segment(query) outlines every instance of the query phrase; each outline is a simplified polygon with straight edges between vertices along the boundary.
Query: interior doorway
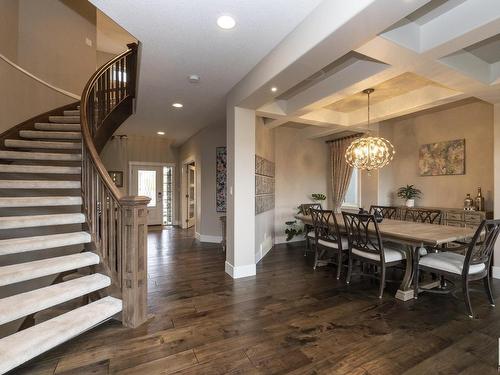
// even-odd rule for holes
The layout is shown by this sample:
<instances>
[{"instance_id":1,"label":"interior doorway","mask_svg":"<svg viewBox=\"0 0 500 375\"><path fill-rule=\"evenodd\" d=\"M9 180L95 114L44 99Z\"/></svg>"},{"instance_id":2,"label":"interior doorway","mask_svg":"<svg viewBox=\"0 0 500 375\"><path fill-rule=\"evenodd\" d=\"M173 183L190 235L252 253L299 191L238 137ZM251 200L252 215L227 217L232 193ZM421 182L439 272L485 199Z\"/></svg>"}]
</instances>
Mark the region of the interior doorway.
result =
<instances>
[{"instance_id":1,"label":"interior doorway","mask_svg":"<svg viewBox=\"0 0 500 375\"><path fill-rule=\"evenodd\" d=\"M130 162L129 169L130 173L129 178L129 188L130 194L135 195L148 196L151 200L148 206L148 225L174 225L174 198L175 194L174 189L174 165L159 163Z\"/></svg>"},{"instance_id":2,"label":"interior doorway","mask_svg":"<svg viewBox=\"0 0 500 375\"><path fill-rule=\"evenodd\" d=\"M182 228L190 228L196 225L196 192L197 188L196 183L196 166L194 160L188 160L183 163L182 172L182 191L183 203L181 208L182 210Z\"/></svg>"}]
</instances>

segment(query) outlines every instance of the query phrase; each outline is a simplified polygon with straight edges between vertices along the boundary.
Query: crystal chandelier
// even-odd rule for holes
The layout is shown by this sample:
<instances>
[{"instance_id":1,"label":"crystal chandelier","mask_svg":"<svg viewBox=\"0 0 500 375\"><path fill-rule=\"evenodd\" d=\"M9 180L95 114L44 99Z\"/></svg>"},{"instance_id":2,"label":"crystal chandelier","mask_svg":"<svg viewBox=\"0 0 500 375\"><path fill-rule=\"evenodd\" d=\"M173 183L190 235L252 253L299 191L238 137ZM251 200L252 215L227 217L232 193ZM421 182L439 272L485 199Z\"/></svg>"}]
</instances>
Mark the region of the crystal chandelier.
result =
<instances>
[{"instance_id":1,"label":"crystal chandelier","mask_svg":"<svg viewBox=\"0 0 500 375\"><path fill-rule=\"evenodd\" d=\"M348 165L355 168L369 171L382 168L391 162L395 153L394 146L386 139L379 137L373 137L369 136L360 138L354 140L347 149L345 154L345 158ZM374 92L373 88L363 90L363 93L367 94L368 100L368 129L370 125L370 94Z\"/></svg>"}]
</instances>

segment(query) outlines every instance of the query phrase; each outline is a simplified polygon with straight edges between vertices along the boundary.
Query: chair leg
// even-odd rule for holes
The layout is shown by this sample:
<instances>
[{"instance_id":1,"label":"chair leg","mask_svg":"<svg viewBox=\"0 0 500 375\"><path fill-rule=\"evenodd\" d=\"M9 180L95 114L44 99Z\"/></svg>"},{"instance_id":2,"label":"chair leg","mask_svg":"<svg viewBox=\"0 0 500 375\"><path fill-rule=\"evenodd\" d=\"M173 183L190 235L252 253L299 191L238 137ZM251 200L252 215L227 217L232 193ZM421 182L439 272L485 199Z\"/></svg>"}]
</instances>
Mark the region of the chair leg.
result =
<instances>
[{"instance_id":1,"label":"chair leg","mask_svg":"<svg viewBox=\"0 0 500 375\"><path fill-rule=\"evenodd\" d=\"M340 278L342 263L342 250L338 250L338 259L337 270L336 279L339 280Z\"/></svg>"},{"instance_id":2,"label":"chair leg","mask_svg":"<svg viewBox=\"0 0 500 375\"><path fill-rule=\"evenodd\" d=\"M351 254L349 254L348 259L348 273L346 279L346 283L349 284L350 284L351 277L352 273L353 260Z\"/></svg>"},{"instance_id":3,"label":"chair leg","mask_svg":"<svg viewBox=\"0 0 500 375\"><path fill-rule=\"evenodd\" d=\"M308 251L309 249L310 251L310 240L309 236L306 235L306 248L304 252L304 256L306 256Z\"/></svg>"},{"instance_id":4,"label":"chair leg","mask_svg":"<svg viewBox=\"0 0 500 375\"><path fill-rule=\"evenodd\" d=\"M463 280L463 284L462 286L464 297L466 307L469 318L473 318L473 314L470 301L469 290L468 282L467 280Z\"/></svg>"},{"instance_id":5,"label":"chair leg","mask_svg":"<svg viewBox=\"0 0 500 375\"><path fill-rule=\"evenodd\" d=\"M491 289L491 283L489 275L487 275L483 280L484 286L490 303L494 308L495 304L493 296Z\"/></svg>"},{"instance_id":6,"label":"chair leg","mask_svg":"<svg viewBox=\"0 0 500 375\"><path fill-rule=\"evenodd\" d=\"M319 258L319 250L317 244L315 244L315 256L313 269L315 270L316 269Z\"/></svg>"},{"instance_id":7,"label":"chair leg","mask_svg":"<svg viewBox=\"0 0 500 375\"><path fill-rule=\"evenodd\" d=\"M380 265L381 271L380 288L379 295L379 299L382 299L384 290L385 288L385 275L386 269L384 265L382 265L381 267Z\"/></svg>"}]
</instances>

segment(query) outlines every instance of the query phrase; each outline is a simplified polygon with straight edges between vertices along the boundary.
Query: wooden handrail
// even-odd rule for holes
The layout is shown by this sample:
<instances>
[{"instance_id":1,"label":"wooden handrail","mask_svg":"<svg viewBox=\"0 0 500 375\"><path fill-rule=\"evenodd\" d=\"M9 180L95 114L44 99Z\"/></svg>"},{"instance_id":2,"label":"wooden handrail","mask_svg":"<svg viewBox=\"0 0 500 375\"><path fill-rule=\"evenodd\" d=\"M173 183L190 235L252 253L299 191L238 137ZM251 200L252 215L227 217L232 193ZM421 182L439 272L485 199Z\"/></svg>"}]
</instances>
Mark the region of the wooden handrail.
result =
<instances>
[{"instance_id":1,"label":"wooden handrail","mask_svg":"<svg viewBox=\"0 0 500 375\"><path fill-rule=\"evenodd\" d=\"M47 87L61 94L69 97L73 99L80 100L79 96L68 91L51 84L29 72L12 61L5 56L0 53L0 59L4 61L11 66L25 75Z\"/></svg>"},{"instance_id":2,"label":"wooden handrail","mask_svg":"<svg viewBox=\"0 0 500 375\"><path fill-rule=\"evenodd\" d=\"M124 325L135 328L147 320L147 208L150 198L137 196L125 196L116 186L99 156L99 152L114 132L132 113L136 89L137 63L137 44L130 44L129 49L105 64L94 73L83 90L80 113L82 136L82 158L81 181L83 204L87 226L92 238L91 247L100 255L102 271L108 274L113 282L113 292L121 298L123 303L122 320Z\"/></svg>"}]
</instances>

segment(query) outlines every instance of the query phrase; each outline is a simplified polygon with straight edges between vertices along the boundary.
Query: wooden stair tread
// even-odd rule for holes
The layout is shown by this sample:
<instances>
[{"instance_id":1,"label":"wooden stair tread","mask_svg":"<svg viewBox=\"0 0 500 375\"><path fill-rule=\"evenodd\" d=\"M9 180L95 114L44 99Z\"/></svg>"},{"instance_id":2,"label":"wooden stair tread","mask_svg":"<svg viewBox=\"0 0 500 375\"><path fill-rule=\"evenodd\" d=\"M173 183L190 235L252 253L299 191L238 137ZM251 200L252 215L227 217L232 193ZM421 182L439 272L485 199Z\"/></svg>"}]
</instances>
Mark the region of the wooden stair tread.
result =
<instances>
[{"instance_id":1,"label":"wooden stair tread","mask_svg":"<svg viewBox=\"0 0 500 375\"><path fill-rule=\"evenodd\" d=\"M65 246L77 245L91 242L91 237L89 233L81 231L82 232L75 232L47 235L15 238L0 240L0 256L21 253L31 251L41 250Z\"/></svg>"},{"instance_id":2,"label":"wooden stair tread","mask_svg":"<svg viewBox=\"0 0 500 375\"><path fill-rule=\"evenodd\" d=\"M69 214L61 214L39 215L17 216L4 216L0 217L0 229L5 229L24 228L44 226L75 224L81 224L85 222L85 215L81 213L71 213Z\"/></svg>"},{"instance_id":3,"label":"wooden stair tread","mask_svg":"<svg viewBox=\"0 0 500 375\"><path fill-rule=\"evenodd\" d=\"M77 336L110 318L122 310L122 301L112 297L106 297L90 304L86 305L54 318L4 338L0 339L0 373L4 373L45 352Z\"/></svg>"},{"instance_id":4,"label":"wooden stair tread","mask_svg":"<svg viewBox=\"0 0 500 375\"><path fill-rule=\"evenodd\" d=\"M30 173L39 174L43 173L50 174L81 174L81 167L63 166L34 165L5 164L0 164L0 173Z\"/></svg>"},{"instance_id":5,"label":"wooden stair tread","mask_svg":"<svg viewBox=\"0 0 500 375\"><path fill-rule=\"evenodd\" d=\"M82 139L81 132L67 131L31 130L22 130L18 132L22 138L45 139Z\"/></svg>"},{"instance_id":6,"label":"wooden stair tread","mask_svg":"<svg viewBox=\"0 0 500 375\"><path fill-rule=\"evenodd\" d=\"M107 287L112 283L109 277L101 274L92 274L87 276L37 289L23 293L0 299L0 325L7 323L34 313L57 305L73 299Z\"/></svg>"},{"instance_id":7,"label":"wooden stair tread","mask_svg":"<svg viewBox=\"0 0 500 375\"><path fill-rule=\"evenodd\" d=\"M12 265L0 267L0 286L3 286L25 281L76 269L92 265L98 264L100 260L99 256L91 252L83 252L81 253L44 259L30 262L20 263Z\"/></svg>"},{"instance_id":8,"label":"wooden stair tread","mask_svg":"<svg viewBox=\"0 0 500 375\"><path fill-rule=\"evenodd\" d=\"M22 140L12 139L6 139L4 143L6 147L17 148L23 148L27 149L31 148L38 149L69 149L76 150L81 149L81 142L67 142L45 141Z\"/></svg>"},{"instance_id":9,"label":"wooden stair tread","mask_svg":"<svg viewBox=\"0 0 500 375\"><path fill-rule=\"evenodd\" d=\"M0 180L0 189L78 189L82 186L80 181L48 180Z\"/></svg>"},{"instance_id":10,"label":"wooden stair tread","mask_svg":"<svg viewBox=\"0 0 500 375\"><path fill-rule=\"evenodd\" d=\"M34 128L38 130L53 131L69 131L80 132L81 128L81 124L61 123L34 123Z\"/></svg>"},{"instance_id":11,"label":"wooden stair tread","mask_svg":"<svg viewBox=\"0 0 500 375\"><path fill-rule=\"evenodd\" d=\"M49 116L49 122L56 123L80 123L80 116Z\"/></svg>"},{"instance_id":12,"label":"wooden stair tread","mask_svg":"<svg viewBox=\"0 0 500 375\"><path fill-rule=\"evenodd\" d=\"M15 151L10 151L0 150L0 159L17 159L38 160L71 161L81 161L81 154L54 153L35 152Z\"/></svg>"}]
</instances>

